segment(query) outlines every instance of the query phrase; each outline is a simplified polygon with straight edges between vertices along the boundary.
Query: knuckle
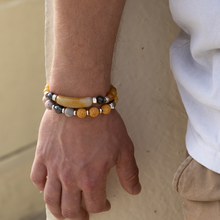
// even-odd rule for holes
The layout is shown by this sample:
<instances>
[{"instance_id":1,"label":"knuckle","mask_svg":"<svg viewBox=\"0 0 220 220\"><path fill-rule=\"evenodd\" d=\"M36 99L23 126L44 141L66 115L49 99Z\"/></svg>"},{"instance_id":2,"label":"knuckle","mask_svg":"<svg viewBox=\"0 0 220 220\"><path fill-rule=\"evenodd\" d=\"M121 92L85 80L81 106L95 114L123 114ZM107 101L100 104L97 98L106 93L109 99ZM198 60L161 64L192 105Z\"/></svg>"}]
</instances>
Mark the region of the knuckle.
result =
<instances>
[{"instance_id":1,"label":"knuckle","mask_svg":"<svg viewBox=\"0 0 220 220\"><path fill-rule=\"evenodd\" d=\"M137 167L134 169L133 169L128 172L127 173L125 177L125 181L128 182L133 182L138 180L139 170Z\"/></svg>"},{"instance_id":2,"label":"knuckle","mask_svg":"<svg viewBox=\"0 0 220 220\"><path fill-rule=\"evenodd\" d=\"M38 161L40 162L44 162L45 154L43 148L38 147L36 151L36 152L35 156Z\"/></svg>"},{"instance_id":3,"label":"knuckle","mask_svg":"<svg viewBox=\"0 0 220 220\"><path fill-rule=\"evenodd\" d=\"M67 172L63 172L61 175L61 179L62 183L66 190L66 188L68 188L73 185L74 181L74 179L71 174Z\"/></svg>"},{"instance_id":4,"label":"knuckle","mask_svg":"<svg viewBox=\"0 0 220 220\"><path fill-rule=\"evenodd\" d=\"M64 209L66 210L62 210L62 216L64 216L66 218L70 219L74 219L78 218L79 214L79 212L71 210L70 210Z\"/></svg>"},{"instance_id":5,"label":"knuckle","mask_svg":"<svg viewBox=\"0 0 220 220\"><path fill-rule=\"evenodd\" d=\"M33 182L36 187L37 188L42 191L43 191L44 187L44 185L43 181L37 178L34 173L31 173L30 176L31 181Z\"/></svg>"},{"instance_id":6,"label":"knuckle","mask_svg":"<svg viewBox=\"0 0 220 220\"><path fill-rule=\"evenodd\" d=\"M97 188L99 184L99 180L98 182L95 178L87 177L85 178L83 178L81 185L81 186L83 190L83 191L90 192L95 191Z\"/></svg>"},{"instance_id":7,"label":"knuckle","mask_svg":"<svg viewBox=\"0 0 220 220\"><path fill-rule=\"evenodd\" d=\"M103 212L104 208L104 206L102 207L103 206L99 206L95 207L87 207L87 210L91 213L95 214Z\"/></svg>"},{"instance_id":8,"label":"knuckle","mask_svg":"<svg viewBox=\"0 0 220 220\"><path fill-rule=\"evenodd\" d=\"M30 178L31 179L33 183L37 183L40 182L36 177L34 173L32 172L31 171Z\"/></svg>"},{"instance_id":9,"label":"knuckle","mask_svg":"<svg viewBox=\"0 0 220 220\"><path fill-rule=\"evenodd\" d=\"M44 198L45 203L50 206L55 206L59 207L60 206L60 202L57 200L47 195L45 195Z\"/></svg>"}]
</instances>

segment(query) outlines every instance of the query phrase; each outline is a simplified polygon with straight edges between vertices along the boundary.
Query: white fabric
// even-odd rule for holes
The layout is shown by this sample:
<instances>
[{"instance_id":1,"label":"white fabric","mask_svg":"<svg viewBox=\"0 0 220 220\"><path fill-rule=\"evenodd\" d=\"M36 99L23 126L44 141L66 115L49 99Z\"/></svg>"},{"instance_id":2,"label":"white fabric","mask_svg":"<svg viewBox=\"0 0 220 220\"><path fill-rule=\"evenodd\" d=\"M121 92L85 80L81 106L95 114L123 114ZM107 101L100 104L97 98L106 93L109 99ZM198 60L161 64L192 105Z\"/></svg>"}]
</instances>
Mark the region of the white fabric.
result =
<instances>
[{"instance_id":1,"label":"white fabric","mask_svg":"<svg viewBox=\"0 0 220 220\"><path fill-rule=\"evenodd\" d=\"M220 0L170 0L170 8L174 20L180 27L180 32L170 49L171 64L171 68L173 72L185 107L189 118L186 139L186 145L189 153L193 158L206 167L220 174Z\"/></svg>"}]
</instances>

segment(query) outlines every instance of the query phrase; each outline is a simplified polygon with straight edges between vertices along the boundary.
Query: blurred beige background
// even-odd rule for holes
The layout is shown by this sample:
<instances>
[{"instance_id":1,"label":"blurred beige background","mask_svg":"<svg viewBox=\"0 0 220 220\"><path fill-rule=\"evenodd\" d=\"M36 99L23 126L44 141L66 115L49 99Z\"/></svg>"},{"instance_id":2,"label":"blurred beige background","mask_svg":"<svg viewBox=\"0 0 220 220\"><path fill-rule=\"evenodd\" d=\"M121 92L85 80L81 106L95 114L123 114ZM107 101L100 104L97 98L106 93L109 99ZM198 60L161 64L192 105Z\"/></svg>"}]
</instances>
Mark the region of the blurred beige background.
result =
<instances>
[{"instance_id":1,"label":"blurred beige background","mask_svg":"<svg viewBox=\"0 0 220 220\"><path fill-rule=\"evenodd\" d=\"M172 190L171 181L174 173L185 156L185 145L184 140L187 118L178 93L175 82L169 67L169 48L178 31L178 27L173 22L169 11L168 0L127 0L120 28L115 52L112 78L113 84L117 87L120 100L117 108L126 123L128 131L135 145L137 162L140 169L140 177L143 188L142 193L137 196L131 196L124 192L120 185L114 169L110 174L107 187L108 197L112 204L111 212L91 216L91 220L132 220L136 219L141 220L149 219L154 220L168 219L173 220L183 220L180 197ZM44 51L44 0L0 0L0 84L1 98L0 155L0 220L46 220L43 216L44 208L43 197L30 181L29 175L36 145L38 128L44 108L41 102L43 88L45 84ZM52 20L51 16L52 8L52 0L47 0L47 35L46 39L47 43L46 69L49 73L52 50Z\"/></svg>"}]
</instances>

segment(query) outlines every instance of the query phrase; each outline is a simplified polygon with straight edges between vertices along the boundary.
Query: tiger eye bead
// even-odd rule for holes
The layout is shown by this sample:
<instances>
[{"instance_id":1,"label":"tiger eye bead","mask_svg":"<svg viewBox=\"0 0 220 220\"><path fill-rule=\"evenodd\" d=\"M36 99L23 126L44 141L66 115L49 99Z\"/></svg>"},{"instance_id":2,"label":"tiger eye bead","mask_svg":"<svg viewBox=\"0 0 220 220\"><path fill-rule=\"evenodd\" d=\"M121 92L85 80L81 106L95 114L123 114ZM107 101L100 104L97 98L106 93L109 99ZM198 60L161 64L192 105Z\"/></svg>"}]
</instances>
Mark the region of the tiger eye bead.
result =
<instances>
[{"instance_id":1,"label":"tiger eye bead","mask_svg":"<svg viewBox=\"0 0 220 220\"><path fill-rule=\"evenodd\" d=\"M50 92L49 89L47 89L47 88L43 90L43 93L48 92Z\"/></svg>"},{"instance_id":2,"label":"tiger eye bead","mask_svg":"<svg viewBox=\"0 0 220 220\"><path fill-rule=\"evenodd\" d=\"M110 95L111 93L114 97L117 96L117 91L113 89L110 91Z\"/></svg>"},{"instance_id":3,"label":"tiger eye bead","mask_svg":"<svg viewBox=\"0 0 220 220\"><path fill-rule=\"evenodd\" d=\"M108 92L107 96L111 102L112 100L113 102L114 98L115 98L113 94L109 93Z\"/></svg>"},{"instance_id":4,"label":"tiger eye bead","mask_svg":"<svg viewBox=\"0 0 220 220\"><path fill-rule=\"evenodd\" d=\"M111 107L107 104L106 104L101 107L103 115L104 114L109 114L111 111Z\"/></svg>"},{"instance_id":5,"label":"tiger eye bead","mask_svg":"<svg viewBox=\"0 0 220 220\"><path fill-rule=\"evenodd\" d=\"M99 114L99 109L97 107L93 107L89 109L89 115L92 117L97 117Z\"/></svg>"},{"instance_id":6,"label":"tiger eye bead","mask_svg":"<svg viewBox=\"0 0 220 220\"><path fill-rule=\"evenodd\" d=\"M118 100L118 96L115 97L115 102L118 103L119 99Z\"/></svg>"},{"instance_id":7,"label":"tiger eye bead","mask_svg":"<svg viewBox=\"0 0 220 220\"><path fill-rule=\"evenodd\" d=\"M87 113L86 109L81 108L77 110L77 116L80 118L85 118L87 114Z\"/></svg>"}]
</instances>

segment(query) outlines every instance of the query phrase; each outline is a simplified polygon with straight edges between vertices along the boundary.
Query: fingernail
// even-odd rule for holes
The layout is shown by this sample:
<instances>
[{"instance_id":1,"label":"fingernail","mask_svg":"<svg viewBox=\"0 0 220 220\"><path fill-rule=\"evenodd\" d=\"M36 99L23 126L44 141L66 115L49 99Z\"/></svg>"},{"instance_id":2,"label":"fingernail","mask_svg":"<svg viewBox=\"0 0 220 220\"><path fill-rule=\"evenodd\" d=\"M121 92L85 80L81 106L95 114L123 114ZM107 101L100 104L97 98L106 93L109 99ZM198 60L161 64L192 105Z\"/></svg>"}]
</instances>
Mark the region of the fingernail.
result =
<instances>
[{"instance_id":1,"label":"fingernail","mask_svg":"<svg viewBox=\"0 0 220 220\"><path fill-rule=\"evenodd\" d=\"M106 205L104 211L109 211L111 209L111 205L109 201L107 199L106 201Z\"/></svg>"},{"instance_id":2,"label":"fingernail","mask_svg":"<svg viewBox=\"0 0 220 220\"><path fill-rule=\"evenodd\" d=\"M141 190L141 186L139 182L138 182L134 188L133 191L134 196L135 195L139 194Z\"/></svg>"}]
</instances>

